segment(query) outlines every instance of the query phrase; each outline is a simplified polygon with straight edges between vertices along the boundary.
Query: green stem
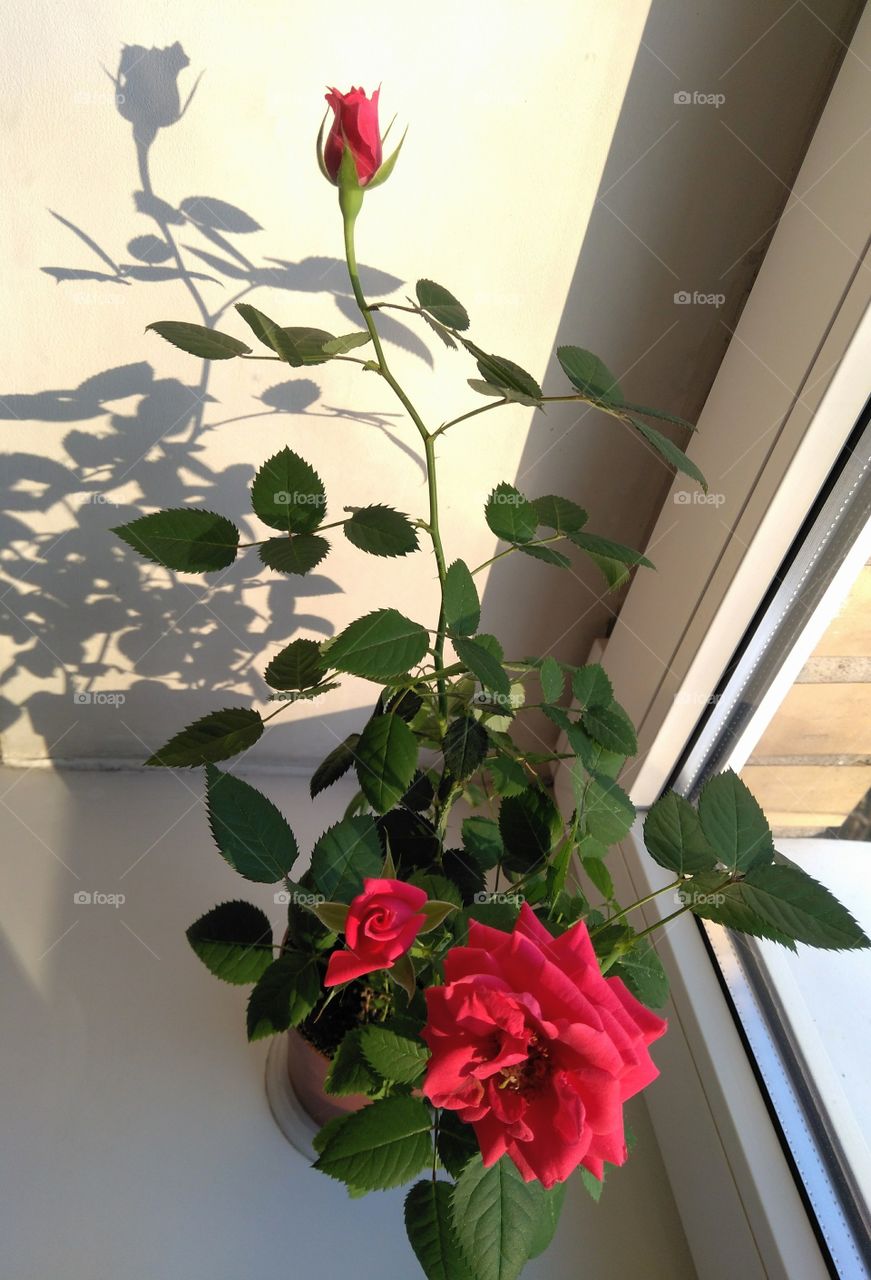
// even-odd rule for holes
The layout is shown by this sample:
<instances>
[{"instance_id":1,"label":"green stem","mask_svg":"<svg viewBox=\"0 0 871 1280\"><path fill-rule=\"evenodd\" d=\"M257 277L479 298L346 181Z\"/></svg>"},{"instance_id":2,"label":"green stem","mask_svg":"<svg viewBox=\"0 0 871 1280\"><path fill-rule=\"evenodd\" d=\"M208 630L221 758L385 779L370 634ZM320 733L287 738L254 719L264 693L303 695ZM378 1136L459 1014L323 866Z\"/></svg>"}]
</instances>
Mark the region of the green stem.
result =
<instances>
[{"instance_id":1,"label":"green stem","mask_svg":"<svg viewBox=\"0 0 871 1280\"><path fill-rule=\"evenodd\" d=\"M445 432L450 428L466 420L495 408L501 407L511 402L506 398L501 398L482 405L455 418L441 425L433 434L433 438L436 438Z\"/></svg>"},{"instance_id":2,"label":"green stem","mask_svg":"<svg viewBox=\"0 0 871 1280\"><path fill-rule=\"evenodd\" d=\"M650 935L656 930L662 927L681 916L692 909L692 903L686 903L675 911L657 921L652 925L640 932L636 934L633 940L633 945L643 938ZM731 882L731 878L722 881L724 882L711 892L718 893L727 887Z\"/></svg>"},{"instance_id":3,"label":"green stem","mask_svg":"<svg viewBox=\"0 0 871 1280\"><path fill-rule=\"evenodd\" d=\"M354 237L356 213L348 210L344 215L344 244L350 280L356 301L373 343L379 372L402 404L418 431L424 444L429 502L429 531L437 567L440 586L440 609L436 638L433 650L437 669L444 667L444 650L446 630L444 603L444 587L447 571L439 524L438 496L434 437L428 430L415 407L390 370L372 314L362 290L356 257ZM439 713L444 728L447 718L447 698L443 676L438 678Z\"/></svg>"},{"instance_id":4,"label":"green stem","mask_svg":"<svg viewBox=\"0 0 871 1280\"><path fill-rule=\"evenodd\" d=\"M518 546L513 545L504 549L472 570L472 577L484 569L502 558L519 550ZM543 545L563 539L566 535L558 532L545 538L537 539L524 544L526 546L534 546Z\"/></svg>"},{"instance_id":5,"label":"green stem","mask_svg":"<svg viewBox=\"0 0 871 1280\"><path fill-rule=\"evenodd\" d=\"M648 903L661 894L674 889L683 881L679 876L675 881L658 889L634 902L629 906L616 913L591 932L592 938L618 920L626 916L636 909Z\"/></svg>"}]
</instances>

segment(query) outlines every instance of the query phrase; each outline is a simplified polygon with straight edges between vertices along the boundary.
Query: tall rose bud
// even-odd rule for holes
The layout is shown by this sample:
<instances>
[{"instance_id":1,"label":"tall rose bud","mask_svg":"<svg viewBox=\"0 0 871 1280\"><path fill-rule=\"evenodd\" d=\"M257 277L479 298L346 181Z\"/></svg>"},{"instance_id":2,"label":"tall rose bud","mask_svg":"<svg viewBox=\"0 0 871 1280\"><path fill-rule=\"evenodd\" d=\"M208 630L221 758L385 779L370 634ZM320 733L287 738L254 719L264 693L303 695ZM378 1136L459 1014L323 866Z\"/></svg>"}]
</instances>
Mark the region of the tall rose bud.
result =
<instances>
[{"instance_id":1,"label":"tall rose bud","mask_svg":"<svg viewBox=\"0 0 871 1280\"><path fill-rule=\"evenodd\" d=\"M333 88L325 96L333 115L333 122L324 142L325 117L318 137L317 152L319 165L324 176L339 189L339 199L345 216L353 219L360 210L364 190L381 185L391 174L405 136L388 159L384 160L378 113L379 88L368 98L363 88L352 88L346 95Z\"/></svg>"}]
</instances>

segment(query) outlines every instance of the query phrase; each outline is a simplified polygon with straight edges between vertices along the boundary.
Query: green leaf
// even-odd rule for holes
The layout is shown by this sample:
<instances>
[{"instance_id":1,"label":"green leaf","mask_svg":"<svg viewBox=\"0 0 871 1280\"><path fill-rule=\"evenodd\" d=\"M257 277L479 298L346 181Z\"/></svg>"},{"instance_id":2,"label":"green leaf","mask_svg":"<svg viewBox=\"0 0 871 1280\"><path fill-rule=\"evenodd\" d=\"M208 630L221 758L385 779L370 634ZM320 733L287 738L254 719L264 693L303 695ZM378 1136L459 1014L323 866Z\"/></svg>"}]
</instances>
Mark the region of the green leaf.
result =
<instances>
[{"instance_id":1,"label":"green leaf","mask_svg":"<svg viewBox=\"0 0 871 1280\"><path fill-rule=\"evenodd\" d=\"M529 1259L541 1256L551 1244L558 1226L565 1198L568 1181L555 1184L550 1190L541 1189L538 1225L535 1235L529 1249Z\"/></svg>"},{"instance_id":2,"label":"green leaf","mask_svg":"<svg viewBox=\"0 0 871 1280\"><path fill-rule=\"evenodd\" d=\"M110 530L146 558L169 569L181 572L209 572L228 567L236 558L240 532L230 520L209 511L190 508L178 508L150 514Z\"/></svg>"},{"instance_id":3,"label":"green leaf","mask_svg":"<svg viewBox=\"0 0 871 1280\"><path fill-rule=\"evenodd\" d=\"M608 846L624 838L635 820L636 812L631 800L616 782L606 777L590 778L585 795L584 817L590 834Z\"/></svg>"},{"instance_id":4,"label":"green leaf","mask_svg":"<svg viewBox=\"0 0 871 1280\"><path fill-rule=\"evenodd\" d=\"M459 1120L454 1112L443 1110L440 1115L436 1143L438 1155L443 1165L454 1179L458 1178L463 1169L472 1158L481 1153L473 1127Z\"/></svg>"},{"instance_id":5,"label":"green leaf","mask_svg":"<svg viewBox=\"0 0 871 1280\"><path fill-rule=\"evenodd\" d=\"M702 789L698 804L698 814L703 832L727 869L745 871L773 860L774 851L773 840L768 823L755 797L731 769L708 780Z\"/></svg>"},{"instance_id":6,"label":"green leaf","mask_svg":"<svg viewBox=\"0 0 871 1280\"><path fill-rule=\"evenodd\" d=\"M565 687L565 677L560 663L551 656L546 656L542 662L539 672L539 677L541 685L543 700L548 703L556 703L563 695Z\"/></svg>"},{"instance_id":7,"label":"green leaf","mask_svg":"<svg viewBox=\"0 0 871 1280\"><path fill-rule=\"evenodd\" d=\"M457 560L451 564L447 571L444 586L444 602L446 623L449 630L458 635L463 636L473 635L479 626L481 612L479 598L472 574L463 560Z\"/></svg>"},{"instance_id":8,"label":"green leaf","mask_svg":"<svg viewBox=\"0 0 871 1280\"><path fill-rule=\"evenodd\" d=\"M326 672L319 644L311 639L300 638L291 642L269 663L264 674L265 681L271 688L284 691L291 690L304 690L318 685Z\"/></svg>"},{"instance_id":9,"label":"green leaf","mask_svg":"<svg viewBox=\"0 0 871 1280\"><path fill-rule=\"evenodd\" d=\"M429 1108L421 1101L412 1097L398 1096L375 1101L349 1117L328 1139L315 1165L317 1169L351 1186L366 1190L388 1189L406 1182L429 1163L431 1154L431 1122Z\"/></svg>"},{"instance_id":10,"label":"green leaf","mask_svg":"<svg viewBox=\"0 0 871 1280\"><path fill-rule=\"evenodd\" d=\"M601 360L591 352L582 348L573 346L560 346L556 352L559 363L573 385L584 395L608 405L618 405L622 403L623 397L618 381Z\"/></svg>"},{"instance_id":11,"label":"green leaf","mask_svg":"<svg viewBox=\"0 0 871 1280\"><path fill-rule=\"evenodd\" d=\"M540 401L543 393L540 386L530 374L511 360L487 353L468 340L463 340L463 344L477 360L479 370L487 383L499 389L501 394L511 394L512 398L519 398L522 403L534 404Z\"/></svg>"},{"instance_id":12,"label":"green leaf","mask_svg":"<svg viewBox=\"0 0 871 1280\"><path fill-rule=\"evenodd\" d=\"M355 509L344 525L344 531L349 541L360 549L376 556L393 557L403 556L418 549L418 537L415 529L406 515L382 504Z\"/></svg>"},{"instance_id":13,"label":"green leaf","mask_svg":"<svg viewBox=\"0 0 871 1280\"><path fill-rule=\"evenodd\" d=\"M467 637L452 636L451 639L458 658L477 678L486 689L492 693L508 698L510 694L510 680L501 663L481 641L485 638L480 636L474 640Z\"/></svg>"},{"instance_id":14,"label":"green leaf","mask_svg":"<svg viewBox=\"0 0 871 1280\"><path fill-rule=\"evenodd\" d=\"M364 1055L371 1068L387 1082L415 1084L421 1079L429 1059L429 1051L422 1041L403 1035L377 1024L369 1024L363 1028L361 1044Z\"/></svg>"},{"instance_id":15,"label":"green leaf","mask_svg":"<svg viewBox=\"0 0 871 1280\"><path fill-rule=\"evenodd\" d=\"M414 776L418 757L418 745L416 736L402 718L396 715L385 714L372 717L365 727L355 750L355 765L361 789L376 812L383 814L398 804Z\"/></svg>"},{"instance_id":16,"label":"green leaf","mask_svg":"<svg viewBox=\"0 0 871 1280\"><path fill-rule=\"evenodd\" d=\"M333 1056L324 1081L324 1091L331 1096L345 1096L372 1091L378 1083L367 1063L362 1048L362 1027L357 1027L346 1033Z\"/></svg>"},{"instance_id":17,"label":"green leaf","mask_svg":"<svg viewBox=\"0 0 871 1280\"><path fill-rule=\"evenodd\" d=\"M188 928L186 935L190 946L209 971L225 982L243 985L257 982L272 962L272 926L262 910L244 901L235 900L221 904L209 911Z\"/></svg>"},{"instance_id":18,"label":"green leaf","mask_svg":"<svg viewBox=\"0 0 871 1280\"><path fill-rule=\"evenodd\" d=\"M588 520L587 512L572 501L552 495L548 495L531 501L536 512L539 524L560 533L578 532Z\"/></svg>"},{"instance_id":19,"label":"green leaf","mask_svg":"<svg viewBox=\"0 0 871 1280\"><path fill-rule=\"evenodd\" d=\"M235 308L238 313L249 326L260 341L282 359L291 364L297 366L302 364L294 345L277 323L253 305L245 303L238 303Z\"/></svg>"},{"instance_id":20,"label":"green leaf","mask_svg":"<svg viewBox=\"0 0 871 1280\"><path fill-rule=\"evenodd\" d=\"M660 432L640 420L630 417L629 420L635 428L672 467L697 481L706 493L708 487L704 475L700 470L688 457L686 453Z\"/></svg>"},{"instance_id":21,"label":"green leaf","mask_svg":"<svg viewBox=\"0 0 871 1280\"><path fill-rule=\"evenodd\" d=\"M462 821L462 837L465 850L482 870L490 870L498 864L504 855L504 846L497 822L492 819L480 816L474 816Z\"/></svg>"},{"instance_id":22,"label":"green leaf","mask_svg":"<svg viewBox=\"0 0 871 1280\"><path fill-rule=\"evenodd\" d=\"M519 794L527 788L529 783L529 777L521 764L516 760L507 755L501 754L495 758L488 760L487 766L492 788L497 795L506 797Z\"/></svg>"},{"instance_id":23,"label":"green leaf","mask_svg":"<svg viewBox=\"0 0 871 1280\"><path fill-rule=\"evenodd\" d=\"M422 905L421 909L426 918L420 929L420 934L422 935L432 931L444 923L448 917L454 914L460 904L447 900L439 900L431 899Z\"/></svg>"},{"instance_id":24,"label":"green leaf","mask_svg":"<svg viewBox=\"0 0 871 1280\"><path fill-rule=\"evenodd\" d=\"M677 899L687 905L695 916L713 921L731 929L775 942L794 952L797 948L792 938L752 910L745 899L742 883L724 883L722 871L699 873L685 882L677 892Z\"/></svg>"},{"instance_id":25,"label":"green leaf","mask_svg":"<svg viewBox=\"0 0 871 1280\"><path fill-rule=\"evenodd\" d=\"M263 564L275 571L291 575L305 575L324 559L330 548L330 543L324 538L310 533L298 533L293 536L269 539L258 547L258 554Z\"/></svg>"},{"instance_id":26,"label":"green leaf","mask_svg":"<svg viewBox=\"0 0 871 1280\"><path fill-rule=\"evenodd\" d=\"M608 707L613 701L613 690L610 680L601 665L593 663L577 669L572 674L572 688L575 698L581 707Z\"/></svg>"},{"instance_id":27,"label":"green leaf","mask_svg":"<svg viewBox=\"0 0 871 1280\"><path fill-rule=\"evenodd\" d=\"M534 1184L525 1184L510 1159L505 1156L486 1170L479 1156L467 1163L454 1188L452 1199L453 1223L464 1254L477 1280L516 1280L527 1260L540 1225L538 1196L542 1189Z\"/></svg>"},{"instance_id":28,"label":"green leaf","mask_svg":"<svg viewBox=\"0 0 871 1280\"><path fill-rule=\"evenodd\" d=\"M768 865L753 868L739 885L741 899L760 918L793 939L821 949L842 950L868 948L871 943L855 919L827 888L795 866L781 865Z\"/></svg>"},{"instance_id":29,"label":"green leaf","mask_svg":"<svg viewBox=\"0 0 871 1280\"><path fill-rule=\"evenodd\" d=\"M696 425L687 419L663 410L635 404L624 400L620 406L622 410L665 421L678 425L692 432L697 430Z\"/></svg>"},{"instance_id":30,"label":"green leaf","mask_svg":"<svg viewBox=\"0 0 871 1280\"><path fill-rule=\"evenodd\" d=\"M331 901L349 902L362 891L364 877L379 877L383 859L383 852L374 819L367 816L356 816L342 820L328 829L317 842L312 853L311 874L316 889Z\"/></svg>"},{"instance_id":31,"label":"green leaf","mask_svg":"<svg viewBox=\"0 0 871 1280\"><path fill-rule=\"evenodd\" d=\"M587 550L586 554L588 559L596 566L605 579L609 591L615 590L628 582L631 575L630 568L618 560Z\"/></svg>"},{"instance_id":32,"label":"green leaf","mask_svg":"<svg viewBox=\"0 0 871 1280\"><path fill-rule=\"evenodd\" d=\"M458 908L462 906L462 897L456 884L443 875L426 873L422 871L415 871L409 878L409 883L421 888L427 893L429 901L452 905ZM424 911L428 905L424 904Z\"/></svg>"},{"instance_id":33,"label":"green leaf","mask_svg":"<svg viewBox=\"0 0 871 1280\"><path fill-rule=\"evenodd\" d=\"M339 670L376 680L402 675L422 661L428 649L428 635L424 628L393 609L380 609L372 612L348 625L329 646L328 657L330 665Z\"/></svg>"},{"instance_id":34,"label":"green leaf","mask_svg":"<svg viewBox=\"0 0 871 1280\"><path fill-rule=\"evenodd\" d=\"M583 863L584 869L595 887L608 902L614 899L614 888L613 881L606 865L603 861L597 858L591 858Z\"/></svg>"},{"instance_id":35,"label":"green leaf","mask_svg":"<svg viewBox=\"0 0 871 1280\"><path fill-rule=\"evenodd\" d=\"M308 533L320 525L326 514L326 499L323 483L312 467L289 448L285 448L265 462L256 475L252 487L252 504L256 515L269 526L289 533Z\"/></svg>"},{"instance_id":36,"label":"green leaf","mask_svg":"<svg viewBox=\"0 0 871 1280\"><path fill-rule=\"evenodd\" d=\"M227 359L250 353L251 349L248 345L229 335L200 325L186 322L164 321L152 323L146 326L146 331L152 330L176 347L188 353L208 360L217 359Z\"/></svg>"},{"instance_id":37,"label":"green leaf","mask_svg":"<svg viewBox=\"0 0 871 1280\"><path fill-rule=\"evenodd\" d=\"M369 331L356 331L351 333L333 338L323 344L323 351L330 356L343 355L350 351L368 344L372 340Z\"/></svg>"},{"instance_id":38,"label":"green leaf","mask_svg":"<svg viewBox=\"0 0 871 1280\"><path fill-rule=\"evenodd\" d=\"M350 769L354 762L356 749L360 735L353 733L330 752L317 768L310 781L310 792L312 799L318 794L337 781Z\"/></svg>"},{"instance_id":39,"label":"green leaf","mask_svg":"<svg viewBox=\"0 0 871 1280\"><path fill-rule=\"evenodd\" d=\"M489 747L489 737L483 725L472 717L463 715L450 723L444 736L443 747L445 763L456 780L465 781L475 773L483 761Z\"/></svg>"},{"instance_id":40,"label":"green leaf","mask_svg":"<svg viewBox=\"0 0 871 1280\"><path fill-rule=\"evenodd\" d=\"M529 557L559 568L569 568L571 563L568 557L549 546L532 543L518 546L518 550Z\"/></svg>"},{"instance_id":41,"label":"green leaf","mask_svg":"<svg viewBox=\"0 0 871 1280\"><path fill-rule=\"evenodd\" d=\"M573 543L590 554L617 561L631 567L638 565L653 568L653 563L641 553L633 549L608 539L592 534L580 532L574 532L567 535Z\"/></svg>"},{"instance_id":42,"label":"green leaf","mask_svg":"<svg viewBox=\"0 0 871 1280\"><path fill-rule=\"evenodd\" d=\"M454 1230L451 1212L452 1185L444 1181L421 1180L408 1193L404 1208L406 1230L409 1241L427 1280L476 1280L475 1274L467 1265Z\"/></svg>"},{"instance_id":43,"label":"green leaf","mask_svg":"<svg viewBox=\"0 0 871 1280\"><path fill-rule=\"evenodd\" d=\"M283 815L269 799L243 780L222 772L213 765L206 765L207 791L206 801L209 825L219 851L232 868L247 879L262 883L275 883L289 873L299 853L295 837Z\"/></svg>"},{"instance_id":44,"label":"green leaf","mask_svg":"<svg viewBox=\"0 0 871 1280\"><path fill-rule=\"evenodd\" d=\"M446 289L430 280L422 279L417 282L415 290L420 307L441 324L450 329L462 331L468 328L470 323L468 313L461 303Z\"/></svg>"},{"instance_id":45,"label":"green leaf","mask_svg":"<svg viewBox=\"0 0 871 1280\"><path fill-rule=\"evenodd\" d=\"M579 1171L582 1183L593 1200L598 1203L601 1197L604 1186L604 1177L600 1180L583 1166L579 1166Z\"/></svg>"},{"instance_id":46,"label":"green leaf","mask_svg":"<svg viewBox=\"0 0 871 1280\"><path fill-rule=\"evenodd\" d=\"M607 749L627 756L637 754L637 741L634 728L626 713L615 703L610 706L590 706L583 712L582 719L583 726L593 739Z\"/></svg>"},{"instance_id":47,"label":"green leaf","mask_svg":"<svg viewBox=\"0 0 871 1280\"><path fill-rule=\"evenodd\" d=\"M713 869L717 863L717 856L704 834L698 815L686 799L672 791L663 796L651 807L644 821L643 836L648 851L657 863L682 875Z\"/></svg>"},{"instance_id":48,"label":"green leaf","mask_svg":"<svg viewBox=\"0 0 871 1280\"><path fill-rule=\"evenodd\" d=\"M657 953L650 941L645 938L636 948L622 955L619 961L610 968L609 975L620 977L633 995L645 1005L654 1009L660 1009L666 1004L669 992L668 978Z\"/></svg>"},{"instance_id":49,"label":"green leaf","mask_svg":"<svg viewBox=\"0 0 871 1280\"><path fill-rule=\"evenodd\" d=\"M312 955L300 952L284 952L266 969L250 995L247 1010L247 1032L249 1041L254 1041L286 1030L299 1024L312 1010L322 994L317 959Z\"/></svg>"},{"instance_id":50,"label":"green leaf","mask_svg":"<svg viewBox=\"0 0 871 1280\"><path fill-rule=\"evenodd\" d=\"M538 526L538 517L534 507L513 485L503 482L494 489L487 501L485 509L485 519L490 529L497 537L509 542L522 543L529 541L534 535Z\"/></svg>"},{"instance_id":51,"label":"green leaf","mask_svg":"<svg viewBox=\"0 0 871 1280\"><path fill-rule=\"evenodd\" d=\"M150 767L190 767L227 759L251 747L260 737L263 731L263 721L256 711L245 708L225 708L205 716L185 728L144 762Z\"/></svg>"},{"instance_id":52,"label":"green leaf","mask_svg":"<svg viewBox=\"0 0 871 1280\"><path fill-rule=\"evenodd\" d=\"M524 873L546 858L551 848L551 819L554 808L553 803L544 793L530 787L518 795L504 798L501 803L499 817L499 829L505 849L503 863L509 870Z\"/></svg>"}]
</instances>

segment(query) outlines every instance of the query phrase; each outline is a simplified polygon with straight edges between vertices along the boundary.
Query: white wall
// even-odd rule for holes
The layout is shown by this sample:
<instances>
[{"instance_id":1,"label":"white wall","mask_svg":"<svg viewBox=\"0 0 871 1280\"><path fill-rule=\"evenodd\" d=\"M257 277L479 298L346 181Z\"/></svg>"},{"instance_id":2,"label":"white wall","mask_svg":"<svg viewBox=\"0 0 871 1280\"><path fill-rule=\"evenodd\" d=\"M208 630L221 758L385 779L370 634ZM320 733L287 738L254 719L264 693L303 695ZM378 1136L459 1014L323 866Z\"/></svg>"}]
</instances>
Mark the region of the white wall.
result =
<instances>
[{"instance_id":1,"label":"white wall","mask_svg":"<svg viewBox=\"0 0 871 1280\"><path fill-rule=\"evenodd\" d=\"M127 246L158 229L132 202L140 183L130 124L116 111L110 79L122 45L183 45L192 63L180 76L183 93L205 72L185 118L159 133L149 154L153 188L173 206L194 196L218 197L243 209L263 229L225 238L255 266L245 266L187 224L174 228L188 264L217 278L193 283L212 311L252 279L255 302L285 321L352 328L334 197L311 157L325 82L383 84L383 109L411 129L392 182L369 198L358 228L361 260L403 282L425 273L451 286L470 308L476 338L563 389L549 356L557 337L599 350L635 397L694 414L706 394L826 86L856 4L849 0L814 0L814 4L657 0L645 29L646 0L444 3L436 19L396 0L371 8L288 5L90 4L67 18L47 2L12 6L4 99L10 128L2 237L6 294L15 298L0 402L3 424L10 657L5 662L5 758L137 763L172 730L219 704L259 701L266 657L295 634L327 635L372 605L395 604L427 623L433 614L433 566L425 553L388 565L336 541L331 557L302 585L258 574L251 558L206 583L145 565L106 533L110 526L162 505L205 504L243 520L252 469L288 441L323 473L334 509L384 498L417 515L425 506L416 435L400 422L386 390L341 364L283 378L264 364L210 366L206 403L197 410L201 366L142 330L154 318L197 318L185 282L137 278L119 284L112 263L146 267ZM493 483L518 475L531 494L559 490L586 503L594 530L643 544L668 482L668 471L634 438L555 406L546 416L509 408L442 442L447 552L477 563L494 550L480 510ZM569 577L513 557L490 576L484 621L521 654L536 646L579 658L618 607L582 562ZM397 365L433 421L476 402L463 380L475 371L466 357L443 352L426 332L389 328ZM316 758L355 723L372 690L350 679L326 706L302 711L258 746L259 761ZM676 289L715 291L723 277L724 307L675 307ZM674 104L679 89L725 93L722 107ZM74 691L122 692L124 708L74 703ZM188 247L206 249L226 267L195 260ZM53 210L93 240L99 251L48 212Z\"/></svg>"}]
</instances>

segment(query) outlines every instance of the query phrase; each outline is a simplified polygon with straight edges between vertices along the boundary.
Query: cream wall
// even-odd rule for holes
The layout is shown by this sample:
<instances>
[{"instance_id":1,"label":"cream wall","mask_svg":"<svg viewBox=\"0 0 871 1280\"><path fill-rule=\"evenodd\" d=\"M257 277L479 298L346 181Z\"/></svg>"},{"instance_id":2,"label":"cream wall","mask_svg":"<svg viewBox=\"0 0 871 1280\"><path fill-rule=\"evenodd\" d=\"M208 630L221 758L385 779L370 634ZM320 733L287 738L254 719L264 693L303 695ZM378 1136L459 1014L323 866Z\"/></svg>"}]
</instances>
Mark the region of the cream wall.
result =
<instances>
[{"instance_id":1,"label":"cream wall","mask_svg":"<svg viewBox=\"0 0 871 1280\"><path fill-rule=\"evenodd\" d=\"M226 239L259 267L255 303L284 322L355 328L342 266L318 259L341 256L341 226L334 192L318 174L313 148L327 83L381 85L384 119L396 112L410 134L392 181L368 199L357 230L360 261L406 282L425 274L446 283L467 302L478 339L542 372L547 361L646 15L647 0L601 6L593 0L550 0L547 23L528 3L502 1L422 9L402 3L333 5L329 13L310 5L92 4L63 19L57 4L18 5L13 14L12 82L6 94L15 187L4 214L6 292L17 298L3 388L12 514L11 623L24 655L5 695L27 707L7 731L6 757L140 757L181 723L224 702L263 698L265 658L296 632L325 636L370 607L393 604L429 624L435 607L432 561L424 552L394 564L366 556L336 537L332 555L305 584L258 574L253 556L204 588L193 576L175 579L123 550L105 530L150 508L204 504L244 521L252 469L288 442L323 474L335 519L343 504L385 500L417 516L426 513L417 435L398 419L388 390L349 365L325 366L285 379L272 364L212 364L202 428L194 439L200 363L142 332L154 318L199 318L183 282L57 280L45 267L113 273L50 209L81 228L114 262L133 262L128 241L156 231L154 220L134 210L131 192L139 187L131 125L115 110L113 86L100 66L115 70L121 45L182 45L192 64L179 75L182 95L204 74L183 120L159 132L149 154L154 191L173 205L193 196L215 196L244 210L264 229ZM443 475L448 549L471 562L487 559L493 540L478 512L493 484L516 473L529 414L507 409L496 431L471 433L469 448L445 444ZM464 381L477 372L467 357L441 351L426 329L396 331L407 351L391 347L398 370L432 422L479 402ZM286 729L279 749L311 757L328 748L345 712L372 697L368 688L349 680L317 720L316 742ZM185 261L221 280L195 282L210 310L244 285L198 261L184 248ZM293 381L284 393L307 410L212 425L263 410L272 386ZM124 707L74 703L74 691L123 692ZM189 226L178 226L178 243L229 257ZM295 264L281 276L292 288L273 288L269 269L276 259ZM388 428L345 414L384 414ZM224 327L242 333L235 316Z\"/></svg>"}]
</instances>

